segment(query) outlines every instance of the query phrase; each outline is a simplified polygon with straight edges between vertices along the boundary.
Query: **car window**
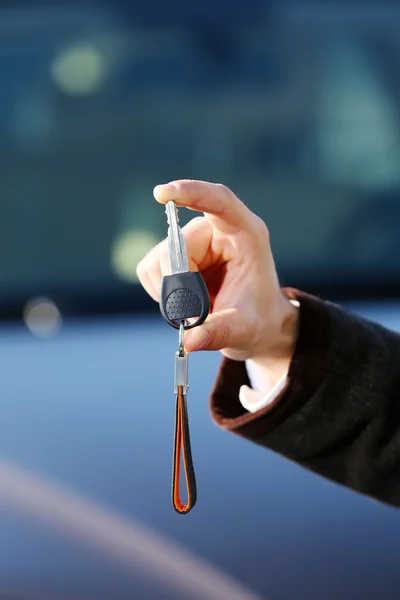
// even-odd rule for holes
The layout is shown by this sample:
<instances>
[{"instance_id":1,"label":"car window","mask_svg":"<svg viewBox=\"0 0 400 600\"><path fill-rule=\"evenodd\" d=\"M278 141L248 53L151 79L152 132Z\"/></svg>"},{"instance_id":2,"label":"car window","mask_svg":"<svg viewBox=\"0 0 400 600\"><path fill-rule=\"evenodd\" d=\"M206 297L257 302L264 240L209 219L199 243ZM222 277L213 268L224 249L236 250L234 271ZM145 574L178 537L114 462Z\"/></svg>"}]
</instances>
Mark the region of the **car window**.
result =
<instances>
[{"instance_id":1,"label":"car window","mask_svg":"<svg viewBox=\"0 0 400 600\"><path fill-rule=\"evenodd\" d=\"M291 8L269 3L249 2L243 13L242 3L231 2L229 11L207 3L200 8L150 10L124 2L97 1L81 10L76 3L4 5L1 12L0 60L3 84L0 100L0 194L0 288L3 294L45 292L60 285L72 289L112 289L120 285L136 288L136 264L145 253L167 233L164 210L151 199L155 184L178 178L196 178L226 183L269 224L278 269L285 283L303 285L358 280L380 285L372 264L385 263L386 275L396 279L400 268L398 254L393 252L400 225L399 183L400 177L399 71L396 14L377 4L380 20L368 11L349 11L339 4L336 12ZM193 217L182 212L182 223Z\"/></svg>"}]
</instances>

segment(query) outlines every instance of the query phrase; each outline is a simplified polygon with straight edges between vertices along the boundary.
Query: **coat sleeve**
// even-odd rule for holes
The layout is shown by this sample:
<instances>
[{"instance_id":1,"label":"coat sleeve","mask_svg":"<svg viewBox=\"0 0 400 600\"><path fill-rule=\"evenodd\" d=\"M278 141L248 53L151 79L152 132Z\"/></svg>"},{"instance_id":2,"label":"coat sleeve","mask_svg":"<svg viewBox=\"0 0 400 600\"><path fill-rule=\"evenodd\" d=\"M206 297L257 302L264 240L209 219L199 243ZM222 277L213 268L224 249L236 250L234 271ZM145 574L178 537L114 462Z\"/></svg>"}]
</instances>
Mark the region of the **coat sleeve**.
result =
<instances>
[{"instance_id":1,"label":"coat sleeve","mask_svg":"<svg viewBox=\"0 0 400 600\"><path fill-rule=\"evenodd\" d=\"M310 470L333 481L388 504L400 506L400 335L333 304L293 289L286 289L287 296L300 302L300 323L298 340L289 370L288 385L272 404L255 413L248 413L239 402L239 390L241 385L249 383L244 363L223 358L210 399L210 409L213 420L218 426L274 451Z\"/></svg>"}]
</instances>

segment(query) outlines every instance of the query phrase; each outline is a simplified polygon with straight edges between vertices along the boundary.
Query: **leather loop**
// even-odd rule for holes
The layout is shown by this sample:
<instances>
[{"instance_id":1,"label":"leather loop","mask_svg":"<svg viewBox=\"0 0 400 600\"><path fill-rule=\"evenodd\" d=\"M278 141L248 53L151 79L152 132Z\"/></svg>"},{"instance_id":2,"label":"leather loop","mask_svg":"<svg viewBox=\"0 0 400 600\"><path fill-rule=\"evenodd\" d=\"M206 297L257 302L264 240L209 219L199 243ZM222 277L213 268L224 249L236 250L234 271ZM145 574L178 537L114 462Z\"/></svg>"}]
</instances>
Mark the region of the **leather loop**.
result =
<instances>
[{"instance_id":1,"label":"leather loop","mask_svg":"<svg viewBox=\"0 0 400 600\"><path fill-rule=\"evenodd\" d=\"M196 482L191 451L190 437L187 406L186 396L183 392L182 386L178 386L178 392L176 398L176 413L174 443L173 471L172 492L172 498L174 509L180 514L187 514L196 503L197 495ZM187 504L183 503L180 496L180 477L181 453L183 458L183 466L185 478L187 494Z\"/></svg>"}]
</instances>

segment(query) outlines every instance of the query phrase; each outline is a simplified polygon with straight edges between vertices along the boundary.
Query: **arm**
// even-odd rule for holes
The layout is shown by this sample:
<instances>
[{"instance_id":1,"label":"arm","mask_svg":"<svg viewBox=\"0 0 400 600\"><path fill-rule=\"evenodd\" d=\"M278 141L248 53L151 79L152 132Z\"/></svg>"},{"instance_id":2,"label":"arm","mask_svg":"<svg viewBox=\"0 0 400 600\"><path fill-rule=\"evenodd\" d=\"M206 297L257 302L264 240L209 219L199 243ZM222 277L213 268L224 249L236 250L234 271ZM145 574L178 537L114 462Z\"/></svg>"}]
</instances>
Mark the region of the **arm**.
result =
<instances>
[{"instance_id":1,"label":"arm","mask_svg":"<svg viewBox=\"0 0 400 600\"><path fill-rule=\"evenodd\" d=\"M225 356L211 400L211 414L219 426L267 447L332 480L385 502L400 506L400 389L400 336L331 304L292 290L281 290L270 245L268 228L232 191L220 184L180 179L154 188L154 196L162 205L171 199L178 205L203 213L203 217L194 218L183 228L190 269L202 271L210 295L211 313L203 324L185 332L185 347L188 352L219 350ZM273 401L254 413L246 411L239 399L241 387L249 383L245 364L248 359L267 372L269 383L273 386L289 371L287 384ZM162 274L168 274L168 248L165 240L147 254L136 268L139 279L153 299L158 301ZM294 308L287 297L299 300L300 308Z\"/></svg>"},{"instance_id":2,"label":"arm","mask_svg":"<svg viewBox=\"0 0 400 600\"><path fill-rule=\"evenodd\" d=\"M244 362L224 358L211 397L210 405L212 417L218 426L275 451L305 467L336 482L389 504L400 506L400 335L350 313L337 306L294 290L287 290L288 295L300 301L300 320L298 337L290 365L287 386L273 402L255 413L248 413L238 400L241 385L250 385Z\"/></svg>"}]
</instances>

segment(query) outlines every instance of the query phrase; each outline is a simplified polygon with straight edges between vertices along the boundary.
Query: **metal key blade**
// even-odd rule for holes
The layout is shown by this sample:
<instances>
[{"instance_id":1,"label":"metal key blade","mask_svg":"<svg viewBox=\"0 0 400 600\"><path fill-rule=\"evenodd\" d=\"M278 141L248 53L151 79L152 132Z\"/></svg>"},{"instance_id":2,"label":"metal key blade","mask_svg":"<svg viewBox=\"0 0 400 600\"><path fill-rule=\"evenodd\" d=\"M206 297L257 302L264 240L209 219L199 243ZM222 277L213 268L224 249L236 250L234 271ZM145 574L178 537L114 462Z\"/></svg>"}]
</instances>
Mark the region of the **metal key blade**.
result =
<instances>
[{"instance_id":1,"label":"metal key blade","mask_svg":"<svg viewBox=\"0 0 400 600\"><path fill-rule=\"evenodd\" d=\"M168 246L171 270L172 274L188 272L188 262L186 248L184 238L180 227L179 226L178 209L173 201L169 201L166 205L167 220L169 225L168 232Z\"/></svg>"}]
</instances>

